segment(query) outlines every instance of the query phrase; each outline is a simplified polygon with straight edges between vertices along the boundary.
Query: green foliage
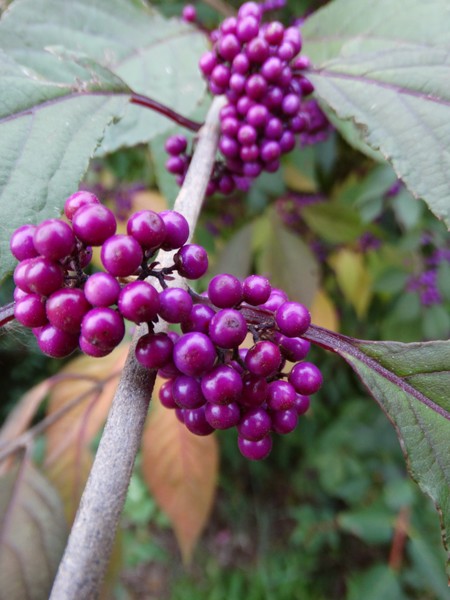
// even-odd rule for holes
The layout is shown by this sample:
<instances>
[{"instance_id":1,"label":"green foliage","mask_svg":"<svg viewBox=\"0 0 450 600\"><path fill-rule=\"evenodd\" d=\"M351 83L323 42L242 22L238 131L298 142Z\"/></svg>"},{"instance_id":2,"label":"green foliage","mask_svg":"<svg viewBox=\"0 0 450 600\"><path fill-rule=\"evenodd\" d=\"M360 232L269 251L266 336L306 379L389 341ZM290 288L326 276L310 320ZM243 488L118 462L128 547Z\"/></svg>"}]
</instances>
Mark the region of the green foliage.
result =
<instances>
[{"instance_id":1,"label":"green foliage","mask_svg":"<svg viewBox=\"0 0 450 600\"><path fill-rule=\"evenodd\" d=\"M342 119L352 121L357 127L364 140L392 163L397 174L404 181L415 196L423 198L429 205L434 214L450 225L449 186L449 164L447 152L450 142L449 112L450 98L448 87L449 69L448 48L450 37L445 16L448 6L446 0L434 0L424 3L419 0L382 0L368 5L357 0L335 0L308 20L304 29L305 51L311 58L314 66L309 76L321 100Z\"/></svg>"}]
</instances>

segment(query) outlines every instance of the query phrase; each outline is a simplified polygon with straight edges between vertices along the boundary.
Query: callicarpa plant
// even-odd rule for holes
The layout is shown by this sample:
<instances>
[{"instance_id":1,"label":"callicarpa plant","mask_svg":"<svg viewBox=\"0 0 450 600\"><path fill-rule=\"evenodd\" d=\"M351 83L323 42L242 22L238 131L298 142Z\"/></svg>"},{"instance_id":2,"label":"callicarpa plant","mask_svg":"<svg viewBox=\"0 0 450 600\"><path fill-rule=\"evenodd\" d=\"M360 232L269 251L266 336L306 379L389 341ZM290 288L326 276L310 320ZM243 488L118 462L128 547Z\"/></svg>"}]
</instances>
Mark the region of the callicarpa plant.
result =
<instances>
[{"instance_id":1,"label":"callicarpa plant","mask_svg":"<svg viewBox=\"0 0 450 600\"><path fill-rule=\"evenodd\" d=\"M436 543L427 555L410 511L410 496L385 491L405 482L398 467L375 485L385 502L379 527L352 508L357 495L367 508L375 488L364 488L372 457L360 473L332 488L342 470L335 433L342 422L349 447L384 446L371 396L394 426L410 475L437 508L445 551L449 550L450 508L450 243L450 173L449 8L446 0L304 1L294 14L284 2L202 3L175 8L162 3L158 9L140 0L77 0L63 5L55 0L15 0L2 9L0 24L0 162L2 337L12 347L26 335L23 352L41 366L35 374L22 367L18 380L32 389L5 408L0 436L0 598L95 598L111 592L110 557L119 553L116 537L130 482L143 482L172 524L185 565L210 517L216 488L219 439L226 459L244 469L258 468L285 486L293 475L288 497L299 495L298 524L290 529L304 547L295 554L297 572L309 551L305 540L316 539L309 563L336 545L336 538L323 540L323 526L305 534L313 488L296 491L292 463L322 479L321 502L338 505L327 525L335 535L354 535L367 543L390 543L388 560L370 557L371 569L308 588L315 569L306 565L301 597L401 597L446 597L445 558L438 557L430 586L401 564L431 564L431 554L443 551ZM267 590L248 597L294 597L290 591L269 595ZM282 512L287 504L274 493L275 510ZM245 494L245 485L235 484L232 495ZM137 454L142 475L133 468Z\"/></svg>"}]
</instances>

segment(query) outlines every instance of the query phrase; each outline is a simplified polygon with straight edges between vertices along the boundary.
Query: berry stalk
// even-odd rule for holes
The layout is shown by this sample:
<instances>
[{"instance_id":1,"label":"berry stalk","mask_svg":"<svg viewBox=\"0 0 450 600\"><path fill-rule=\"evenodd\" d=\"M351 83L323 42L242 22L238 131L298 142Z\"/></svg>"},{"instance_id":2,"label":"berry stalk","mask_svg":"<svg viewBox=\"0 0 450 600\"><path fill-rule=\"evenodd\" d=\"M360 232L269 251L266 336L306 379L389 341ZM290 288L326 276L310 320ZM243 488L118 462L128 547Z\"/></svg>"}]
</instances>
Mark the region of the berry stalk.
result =
<instances>
[{"instance_id":1,"label":"berry stalk","mask_svg":"<svg viewBox=\"0 0 450 600\"><path fill-rule=\"evenodd\" d=\"M146 331L146 327L140 326L137 331L120 380L94 462L53 587L50 600L68 600L74 598L94 598L98 596L108 563L135 459L140 443L156 372L145 368L135 358L135 348L137 341ZM200 130L195 154L184 184L176 200L174 209L182 214L189 223L190 231L194 231L206 188L212 169L219 136L218 122L222 100L214 100L206 118L205 126ZM163 253L160 266L169 267L172 263L172 253Z\"/></svg>"},{"instance_id":2,"label":"berry stalk","mask_svg":"<svg viewBox=\"0 0 450 600\"><path fill-rule=\"evenodd\" d=\"M172 109L151 98L133 92L130 98L130 102L150 109L163 115L178 124L194 132L198 132L202 126L202 123L197 122L181 115Z\"/></svg>"}]
</instances>

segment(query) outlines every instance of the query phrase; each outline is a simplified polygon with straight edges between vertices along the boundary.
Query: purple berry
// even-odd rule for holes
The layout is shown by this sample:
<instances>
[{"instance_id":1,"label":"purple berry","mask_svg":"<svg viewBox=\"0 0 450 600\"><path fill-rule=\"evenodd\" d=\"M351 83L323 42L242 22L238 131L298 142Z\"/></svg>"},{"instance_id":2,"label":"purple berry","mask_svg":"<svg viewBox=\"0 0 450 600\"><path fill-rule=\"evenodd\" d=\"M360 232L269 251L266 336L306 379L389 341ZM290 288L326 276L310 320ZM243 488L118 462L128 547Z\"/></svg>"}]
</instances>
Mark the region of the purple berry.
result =
<instances>
[{"instance_id":1,"label":"purple berry","mask_svg":"<svg viewBox=\"0 0 450 600\"><path fill-rule=\"evenodd\" d=\"M276 345L269 341L259 341L254 346L249 349L245 359L245 364L249 372L256 376L267 377L274 375L279 369L281 362L281 355L280 351Z\"/></svg>"},{"instance_id":2,"label":"purple berry","mask_svg":"<svg viewBox=\"0 0 450 600\"><path fill-rule=\"evenodd\" d=\"M166 229L166 236L164 242L161 247L164 250L171 250L181 248L187 241L189 237L189 224L183 215L175 211L166 210L158 214L164 222Z\"/></svg>"},{"instance_id":3,"label":"purple berry","mask_svg":"<svg viewBox=\"0 0 450 600\"><path fill-rule=\"evenodd\" d=\"M48 323L47 315L46 314L45 301L42 297L36 294L24 294L24 296L17 300L14 307L14 316L24 327L35 328L42 327Z\"/></svg>"},{"instance_id":4,"label":"purple berry","mask_svg":"<svg viewBox=\"0 0 450 600\"><path fill-rule=\"evenodd\" d=\"M252 408L261 406L266 401L268 393L268 385L265 378L255 376L249 373L248 373L243 376L243 390L240 401L242 405Z\"/></svg>"},{"instance_id":5,"label":"purple berry","mask_svg":"<svg viewBox=\"0 0 450 600\"><path fill-rule=\"evenodd\" d=\"M122 316L116 311L110 308L103 307L99 307L93 309L86 313L83 319L81 327L81 334L84 339L91 344L98 347L103 350L111 350L121 342L125 334L125 328Z\"/></svg>"},{"instance_id":6,"label":"purple berry","mask_svg":"<svg viewBox=\"0 0 450 600\"><path fill-rule=\"evenodd\" d=\"M261 73L267 81L272 82L276 82L279 78L281 74L283 67L283 63L277 56L272 56L267 59L264 63L261 68Z\"/></svg>"},{"instance_id":7,"label":"purple berry","mask_svg":"<svg viewBox=\"0 0 450 600\"><path fill-rule=\"evenodd\" d=\"M297 393L294 406L296 410L298 415L300 416L306 413L310 406L310 400L309 396L302 395Z\"/></svg>"},{"instance_id":8,"label":"purple berry","mask_svg":"<svg viewBox=\"0 0 450 600\"><path fill-rule=\"evenodd\" d=\"M213 83L221 88L226 88L228 85L231 76L231 72L229 68L223 64L218 64L213 70L211 74L211 80Z\"/></svg>"},{"instance_id":9,"label":"purple berry","mask_svg":"<svg viewBox=\"0 0 450 600\"><path fill-rule=\"evenodd\" d=\"M112 275L116 277L126 277L134 274L143 261L143 252L141 247L134 237L121 234L117 234L107 239L103 245L101 251L101 260L106 270Z\"/></svg>"},{"instance_id":10,"label":"purple berry","mask_svg":"<svg viewBox=\"0 0 450 600\"><path fill-rule=\"evenodd\" d=\"M234 402L227 405L207 404L205 407L205 417L209 424L215 429L223 430L231 428L239 424L241 415L240 408L237 403Z\"/></svg>"},{"instance_id":11,"label":"purple berry","mask_svg":"<svg viewBox=\"0 0 450 600\"><path fill-rule=\"evenodd\" d=\"M15 268L13 275L13 279L16 287L25 293L32 293L28 285L26 273L28 268L32 263L35 259L29 258L31 259L25 259L20 262Z\"/></svg>"},{"instance_id":12,"label":"purple berry","mask_svg":"<svg viewBox=\"0 0 450 600\"><path fill-rule=\"evenodd\" d=\"M134 281L125 285L121 291L118 300L118 308L123 317L137 324L145 322L148 323L154 320L157 316L160 306L160 301L158 292L151 284L145 281Z\"/></svg>"},{"instance_id":13,"label":"purple berry","mask_svg":"<svg viewBox=\"0 0 450 600\"><path fill-rule=\"evenodd\" d=\"M217 312L211 320L209 328L209 335L213 343L222 348L237 348L243 341L247 334L247 325L245 319L240 312L233 309L224 309Z\"/></svg>"},{"instance_id":14,"label":"purple berry","mask_svg":"<svg viewBox=\"0 0 450 600\"><path fill-rule=\"evenodd\" d=\"M257 36L259 31L259 24L258 19L250 15L245 18L242 18L237 21L236 31L236 35L238 39L242 42L248 42Z\"/></svg>"},{"instance_id":15,"label":"purple berry","mask_svg":"<svg viewBox=\"0 0 450 600\"><path fill-rule=\"evenodd\" d=\"M173 380L169 380L164 383L160 388L158 394L159 399L162 405L166 408L171 409L175 409L179 406L176 404L172 394Z\"/></svg>"},{"instance_id":16,"label":"purple berry","mask_svg":"<svg viewBox=\"0 0 450 600\"><path fill-rule=\"evenodd\" d=\"M170 156L165 163L165 167L168 172L177 175L184 175L186 168L186 161L185 157L181 156Z\"/></svg>"},{"instance_id":17,"label":"purple berry","mask_svg":"<svg viewBox=\"0 0 450 600\"><path fill-rule=\"evenodd\" d=\"M80 208L87 205L100 204L99 200L94 194L87 191L78 191L66 199L64 207L64 212L67 218L70 222L77 211Z\"/></svg>"},{"instance_id":18,"label":"purple berry","mask_svg":"<svg viewBox=\"0 0 450 600\"><path fill-rule=\"evenodd\" d=\"M88 246L101 246L109 238L114 235L117 226L115 217L111 210L100 204L87 204L79 208L74 214L72 220L73 230L78 239Z\"/></svg>"},{"instance_id":19,"label":"purple berry","mask_svg":"<svg viewBox=\"0 0 450 600\"><path fill-rule=\"evenodd\" d=\"M270 163L277 160L281 156L281 151L279 143L273 140L271 141L266 141L261 144L261 153L260 151L261 158L265 163Z\"/></svg>"},{"instance_id":20,"label":"purple berry","mask_svg":"<svg viewBox=\"0 0 450 600\"><path fill-rule=\"evenodd\" d=\"M239 424L238 428L239 436L252 441L258 441L266 437L270 430L272 423L267 411L261 408L254 408L244 414Z\"/></svg>"},{"instance_id":21,"label":"purple berry","mask_svg":"<svg viewBox=\"0 0 450 600\"><path fill-rule=\"evenodd\" d=\"M271 286L268 279L259 275L250 275L244 280L242 288L243 292L243 300L249 304L257 306L266 302L269 298L271 291Z\"/></svg>"},{"instance_id":22,"label":"purple berry","mask_svg":"<svg viewBox=\"0 0 450 600\"><path fill-rule=\"evenodd\" d=\"M214 404L229 404L238 401L242 392L243 386L242 380L240 375L233 367L226 365L219 365L202 377L201 384L202 391L206 400Z\"/></svg>"},{"instance_id":23,"label":"purple berry","mask_svg":"<svg viewBox=\"0 0 450 600\"><path fill-rule=\"evenodd\" d=\"M36 330L36 337L40 350L47 355L54 358L62 358L67 356L73 352L78 346L78 336L62 331L50 324L48 324Z\"/></svg>"},{"instance_id":24,"label":"purple berry","mask_svg":"<svg viewBox=\"0 0 450 600\"><path fill-rule=\"evenodd\" d=\"M247 116L247 122L254 127L258 128L259 127L264 127L266 124L269 116L269 112L265 106L261 104L255 104L248 109Z\"/></svg>"},{"instance_id":25,"label":"purple berry","mask_svg":"<svg viewBox=\"0 0 450 600\"><path fill-rule=\"evenodd\" d=\"M191 297L187 291L181 288L167 288L159 294L160 307L159 310L160 317L169 323L180 323L188 318L191 312L193 306L193 302Z\"/></svg>"},{"instance_id":26,"label":"purple berry","mask_svg":"<svg viewBox=\"0 0 450 600\"><path fill-rule=\"evenodd\" d=\"M297 362L304 359L307 355L310 349L310 342L301 337L290 338L283 335L276 331L272 339L278 346L284 358L291 362Z\"/></svg>"},{"instance_id":27,"label":"purple berry","mask_svg":"<svg viewBox=\"0 0 450 600\"><path fill-rule=\"evenodd\" d=\"M247 80L245 88L246 90L247 96L254 100L257 100L263 97L267 90L267 81L261 74L257 73L250 76Z\"/></svg>"},{"instance_id":28,"label":"purple berry","mask_svg":"<svg viewBox=\"0 0 450 600\"><path fill-rule=\"evenodd\" d=\"M280 332L288 337L298 337L304 334L310 325L311 321L310 313L304 305L293 302L286 302L277 309L275 316L275 320Z\"/></svg>"},{"instance_id":29,"label":"purple berry","mask_svg":"<svg viewBox=\"0 0 450 600\"><path fill-rule=\"evenodd\" d=\"M225 19L224 19L221 24L220 26L220 30L223 34L234 33L236 32L237 19L234 17L229 17Z\"/></svg>"},{"instance_id":30,"label":"purple berry","mask_svg":"<svg viewBox=\"0 0 450 600\"><path fill-rule=\"evenodd\" d=\"M208 333L211 320L215 313L213 309L206 305L200 304L194 304L188 317L182 321L181 326L183 333L192 332L197 331L206 334Z\"/></svg>"},{"instance_id":31,"label":"purple berry","mask_svg":"<svg viewBox=\"0 0 450 600\"><path fill-rule=\"evenodd\" d=\"M38 257L31 260L27 267L25 272L26 284L31 292L44 296L48 296L55 291L62 287L64 280L64 273L62 268L59 264L44 257Z\"/></svg>"},{"instance_id":32,"label":"purple berry","mask_svg":"<svg viewBox=\"0 0 450 600\"><path fill-rule=\"evenodd\" d=\"M199 63L199 66L204 75L209 76L217 64L217 59L216 55L212 52L207 52L201 56Z\"/></svg>"},{"instance_id":33,"label":"purple berry","mask_svg":"<svg viewBox=\"0 0 450 600\"><path fill-rule=\"evenodd\" d=\"M164 222L160 215L150 210L142 210L132 215L128 221L127 226L127 233L134 238L144 249L157 248L164 242L166 235L166 227Z\"/></svg>"},{"instance_id":34,"label":"purple berry","mask_svg":"<svg viewBox=\"0 0 450 600\"><path fill-rule=\"evenodd\" d=\"M234 306L242 301L242 284L236 277L230 274L221 274L216 276L209 282L208 289L208 294L209 298L214 305L220 308L226 308Z\"/></svg>"},{"instance_id":35,"label":"purple berry","mask_svg":"<svg viewBox=\"0 0 450 600\"><path fill-rule=\"evenodd\" d=\"M275 140L279 140L283 135L283 124L281 120L275 117L270 118L265 127L264 133L266 138ZM280 143L280 147L282 147L281 142ZM295 138L294 143L295 145Z\"/></svg>"},{"instance_id":36,"label":"purple berry","mask_svg":"<svg viewBox=\"0 0 450 600\"><path fill-rule=\"evenodd\" d=\"M251 62L262 64L268 58L269 54L269 46L263 38L258 37L251 40L248 44L246 48L246 53Z\"/></svg>"},{"instance_id":37,"label":"purple berry","mask_svg":"<svg viewBox=\"0 0 450 600\"><path fill-rule=\"evenodd\" d=\"M14 231L10 240L10 251L17 260L21 261L32 258L37 257L39 253L36 249L33 242L36 226L32 225L23 225Z\"/></svg>"},{"instance_id":38,"label":"purple berry","mask_svg":"<svg viewBox=\"0 0 450 600\"><path fill-rule=\"evenodd\" d=\"M173 358L175 365L182 373L195 377L202 376L212 369L216 359L216 352L213 344L207 335L198 332L191 332L181 336L175 344L173 354Z\"/></svg>"},{"instance_id":39,"label":"purple berry","mask_svg":"<svg viewBox=\"0 0 450 600\"><path fill-rule=\"evenodd\" d=\"M85 354L92 357L99 358L103 357L111 353L114 348L101 348L90 343L84 337L80 336L79 339L79 346L81 351Z\"/></svg>"},{"instance_id":40,"label":"purple berry","mask_svg":"<svg viewBox=\"0 0 450 600\"><path fill-rule=\"evenodd\" d=\"M270 45L277 45L283 40L284 32L284 27L281 23L277 21L272 22L267 24L267 26L264 32L264 36L267 41Z\"/></svg>"},{"instance_id":41,"label":"purple berry","mask_svg":"<svg viewBox=\"0 0 450 600\"><path fill-rule=\"evenodd\" d=\"M192 23L196 21L197 15L195 6L188 4L183 7L182 12L182 18L185 22Z\"/></svg>"},{"instance_id":42,"label":"purple berry","mask_svg":"<svg viewBox=\"0 0 450 600\"><path fill-rule=\"evenodd\" d=\"M206 250L201 246L193 244L184 245L174 256L174 261L181 276L193 280L200 278L205 274L208 268L208 256Z\"/></svg>"},{"instance_id":43,"label":"purple berry","mask_svg":"<svg viewBox=\"0 0 450 600\"><path fill-rule=\"evenodd\" d=\"M283 113L289 116L292 116L297 114L300 108L300 98L296 94L287 94L284 98L282 102L282 109Z\"/></svg>"},{"instance_id":44,"label":"purple berry","mask_svg":"<svg viewBox=\"0 0 450 600\"><path fill-rule=\"evenodd\" d=\"M177 134L172 136L168 137L165 142L165 149L167 153L173 156L177 156L181 154L186 151L187 147L187 139L185 136ZM145 212L144 210L140 212Z\"/></svg>"},{"instance_id":45,"label":"purple berry","mask_svg":"<svg viewBox=\"0 0 450 600\"><path fill-rule=\"evenodd\" d=\"M240 53L233 59L232 66L232 71L239 74L244 75L247 73L250 67L250 62L248 58L244 53Z\"/></svg>"},{"instance_id":46,"label":"purple berry","mask_svg":"<svg viewBox=\"0 0 450 600\"><path fill-rule=\"evenodd\" d=\"M231 61L238 55L241 50L241 46L240 42L237 37L233 33L229 33L220 38L218 45L218 51L221 56L227 61Z\"/></svg>"},{"instance_id":47,"label":"purple berry","mask_svg":"<svg viewBox=\"0 0 450 600\"><path fill-rule=\"evenodd\" d=\"M239 145L236 140L226 135L221 135L219 142L219 148L223 155L227 158L231 158L236 157L239 153Z\"/></svg>"},{"instance_id":48,"label":"purple berry","mask_svg":"<svg viewBox=\"0 0 450 600\"><path fill-rule=\"evenodd\" d=\"M247 18L251 16L257 19L258 23L261 19L262 15L262 9L261 4L251 1L243 3L238 11L238 21L242 19Z\"/></svg>"},{"instance_id":49,"label":"purple berry","mask_svg":"<svg viewBox=\"0 0 450 600\"><path fill-rule=\"evenodd\" d=\"M66 223L58 219L51 219L43 221L36 229L34 236L34 245L38 253L47 258L56 261L65 258L71 254L75 246L75 237L71 227Z\"/></svg>"},{"instance_id":50,"label":"purple berry","mask_svg":"<svg viewBox=\"0 0 450 600\"><path fill-rule=\"evenodd\" d=\"M287 130L283 132L283 133L279 141L279 145L282 153L287 153L295 148L296 142L295 136L291 131Z\"/></svg>"},{"instance_id":51,"label":"purple berry","mask_svg":"<svg viewBox=\"0 0 450 600\"><path fill-rule=\"evenodd\" d=\"M275 411L291 409L295 406L296 398L296 392L293 386L289 383L282 380L276 380L268 383L268 389L267 402L268 408Z\"/></svg>"},{"instance_id":52,"label":"purple berry","mask_svg":"<svg viewBox=\"0 0 450 600\"><path fill-rule=\"evenodd\" d=\"M185 409L183 414L184 418L184 423L187 429L196 435L203 436L211 434L215 429L210 425L206 419L205 412L205 407L199 407L201 408L189 409Z\"/></svg>"},{"instance_id":53,"label":"purple berry","mask_svg":"<svg viewBox=\"0 0 450 600\"><path fill-rule=\"evenodd\" d=\"M272 440L269 434L268 436L258 441L252 441L238 436L238 446L240 451L242 455L248 459L253 460L260 460L264 459L269 455L272 448Z\"/></svg>"},{"instance_id":54,"label":"purple berry","mask_svg":"<svg viewBox=\"0 0 450 600\"><path fill-rule=\"evenodd\" d=\"M92 306L105 307L116 304L121 290L121 287L116 278L109 274L104 272L98 272L89 276L89 277L84 286L84 293L87 300Z\"/></svg>"},{"instance_id":55,"label":"purple berry","mask_svg":"<svg viewBox=\"0 0 450 600\"><path fill-rule=\"evenodd\" d=\"M308 396L317 392L321 387L323 380L322 374L315 364L307 362L300 362L293 367L289 375L288 379L298 393L302 395Z\"/></svg>"},{"instance_id":56,"label":"purple berry","mask_svg":"<svg viewBox=\"0 0 450 600\"><path fill-rule=\"evenodd\" d=\"M81 329L81 323L85 314L92 308L87 300L83 291L79 289L64 288L55 292L48 298L46 305L46 310L48 319L51 324L61 330L73 334L78 334Z\"/></svg>"},{"instance_id":57,"label":"purple berry","mask_svg":"<svg viewBox=\"0 0 450 600\"><path fill-rule=\"evenodd\" d=\"M244 124L240 126L237 136L237 138L241 144L245 145L249 145L254 144L257 138L257 133L254 127L248 124Z\"/></svg>"},{"instance_id":58,"label":"purple berry","mask_svg":"<svg viewBox=\"0 0 450 600\"><path fill-rule=\"evenodd\" d=\"M202 393L200 383L193 377L185 375L180 375L173 380L172 393L174 399L178 407L190 409L197 408L205 404L205 399Z\"/></svg>"},{"instance_id":59,"label":"purple berry","mask_svg":"<svg viewBox=\"0 0 450 600\"><path fill-rule=\"evenodd\" d=\"M149 369L158 369L162 368L171 360L174 344L168 335L164 333L149 333L140 337L136 345L135 352L135 356L139 363Z\"/></svg>"},{"instance_id":60,"label":"purple berry","mask_svg":"<svg viewBox=\"0 0 450 600\"><path fill-rule=\"evenodd\" d=\"M272 428L276 433L281 434L287 434L292 432L297 427L298 421L299 416L295 408L291 408L291 409L276 411L271 414Z\"/></svg>"},{"instance_id":61,"label":"purple berry","mask_svg":"<svg viewBox=\"0 0 450 600\"><path fill-rule=\"evenodd\" d=\"M234 117L227 117L221 121L221 132L226 136L230 137L234 137L237 135L239 128L239 121Z\"/></svg>"}]
</instances>

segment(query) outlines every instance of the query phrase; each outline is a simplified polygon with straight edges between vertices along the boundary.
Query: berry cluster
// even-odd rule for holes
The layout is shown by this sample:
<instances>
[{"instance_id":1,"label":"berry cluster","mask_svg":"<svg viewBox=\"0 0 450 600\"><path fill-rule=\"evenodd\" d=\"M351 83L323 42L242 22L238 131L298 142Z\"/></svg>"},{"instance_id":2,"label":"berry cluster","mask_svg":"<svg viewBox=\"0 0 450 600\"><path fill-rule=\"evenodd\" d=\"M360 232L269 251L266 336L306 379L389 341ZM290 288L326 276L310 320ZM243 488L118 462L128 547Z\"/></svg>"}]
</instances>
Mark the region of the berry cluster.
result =
<instances>
[{"instance_id":1,"label":"berry cluster","mask_svg":"<svg viewBox=\"0 0 450 600\"><path fill-rule=\"evenodd\" d=\"M22 324L32 329L41 350L51 357L65 357L78 347L87 355L101 357L111 352L125 336L125 319L137 324L146 323L149 331L140 337L135 348L136 359L146 368L157 371L166 381L159 392L162 404L177 411L178 418L195 434L206 435L217 429L237 427L239 448L243 455L254 460L265 458L272 448L271 432L286 434L295 429L299 417L309 407L309 396L319 389L323 379L317 366L304 361L310 346L303 336L310 324L310 314L303 305L288 301L285 292L271 287L267 278L252 274L242 282L232 275L224 274L214 277L203 295L178 287L167 287L174 270L190 281L205 275L208 265L207 252L200 246L185 243L190 235L186 218L174 211L156 212L145 210L133 214L127 221L127 234L116 234L115 215L90 192L76 192L65 201L65 219L49 219L38 225L24 225L14 232L10 244L13 255L20 261L15 270L15 317ZM92 246L101 246L101 258L105 271L88 275L84 270L92 257ZM160 250L175 251L171 267L159 268L154 254ZM155 333L154 326L159 319L177 326L182 332ZM253 345L248 349L243 345L249 333L253 336ZM148 281L152 276L160 283L160 291ZM287 370L287 361L295 364Z\"/></svg>"},{"instance_id":2,"label":"berry cluster","mask_svg":"<svg viewBox=\"0 0 450 600\"><path fill-rule=\"evenodd\" d=\"M217 429L238 428L238 447L244 456L253 460L263 459L270 453L272 446L271 432L286 434L294 430L300 416L309 408L309 396L320 388L322 381L321 373L315 365L304 361L311 345L302 336L310 325L310 314L303 305L289 301L284 292L271 286L267 279L258 275L251 275L242 282L232 275L222 274L211 279L206 293L199 297L191 293L195 303L181 310L174 305L168 321L180 323L182 333L148 334L139 339L136 350L137 359L148 368L159 369L160 376L167 379L160 389L159 398L165 407L176 410L177 417L192 432L198 435L207 435ZM242 347L249 332L253 337L253 344L249 349ZM287 370L287 362L296 363Z\"/></svg>"},{"instance_id":3,"label":"berry cluster","mask_svg":"<svg viewBox=\"0 0 450 600\"><path fill-rule=\"evenodd\" d=\"M123 340L125 332L125 319L135 323L149 323L151 328L159 316L170 321L171 295L177 294L177 299L185 296L192 305L189 294L183 290L159 291L144 279L153 276L166 288L165 280L174 270L190 280L200 277L207 271L208 261L205 249L193 244L185 244L189 235L189 226L184 217L175 211L165 211L158 214L147 209L131 215L127 223L127 234L116 234L117 223L114 214L91 193L82 191L67 198L64 210L67 220L49 219L38 225L24 225L15 231L10 242L12 254L20 261L14 272L15 290L15 318L25 326L32 329L41 350L47 355L58 358L66 356L78 347L86 354L96 357L106 356ZM92 246L101 246L101 260L105 270L88 276L84 271L92 256ZM176 250L173 267L158 270L154 255L161 248L165 250Z\"/></svg>"},{"instance_id":4,"label":"berry cluster","mask_svg":"<svg viewBox=\"0 0 450 600\"><path fill-rule=\"evenodd\" d=\"M221 132L219 148L224 160L216 163L207 194L219 191L228 195L237 187L246 189L262 171L273 172L278 170L281 156L295 148L297 134L304 134L306 140L312 124L311 116L315 117L311 133L314 137L318 129L324 128L315 110L319 110L316 104L307 104L304 99L313 91L313 86L303 73L309 65L309 59L299 55L302 43L298 27L284 27L278 20L262 24L263 6L254 2L247 2L240 7L237 17L229 17L222 22L219 29L212 32L213 48L201 57L199 64L201 70L208 82L210 91L215 95L226 95L228 102L221 111ZM190 161L186 139L182 135L167 139L166 149L170 156L166 164L168 171L178 176L177 180L181 184Z\"/></svg>"}]
</instances>

